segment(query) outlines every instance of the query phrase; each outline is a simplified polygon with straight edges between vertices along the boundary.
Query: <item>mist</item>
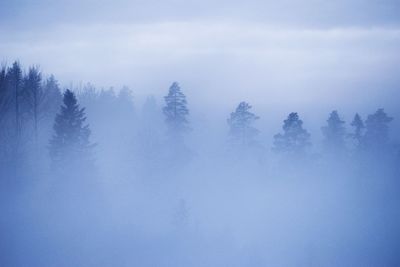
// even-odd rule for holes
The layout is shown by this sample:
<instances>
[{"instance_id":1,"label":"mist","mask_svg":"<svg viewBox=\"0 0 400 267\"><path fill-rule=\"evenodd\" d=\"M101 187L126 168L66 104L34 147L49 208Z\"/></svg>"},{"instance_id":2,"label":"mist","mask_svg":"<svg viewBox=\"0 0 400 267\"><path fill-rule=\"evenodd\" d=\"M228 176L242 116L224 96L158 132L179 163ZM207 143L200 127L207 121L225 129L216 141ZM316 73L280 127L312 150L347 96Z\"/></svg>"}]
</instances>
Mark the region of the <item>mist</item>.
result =
<instances>
[{"instance_id":1,"label":"mist","mask_svg":"<svg viewBox=\"0 0 400 267\"><path fill-rule=\"evenodd\" d=\"M400 51L399 4L395 1L337 1L330 3L319 1L251 1L247 3L220 1L114 1L22 1L0 2L0 251L0 266L400 266L400 162L399 85Z\"/></svg>"}]
</instances>

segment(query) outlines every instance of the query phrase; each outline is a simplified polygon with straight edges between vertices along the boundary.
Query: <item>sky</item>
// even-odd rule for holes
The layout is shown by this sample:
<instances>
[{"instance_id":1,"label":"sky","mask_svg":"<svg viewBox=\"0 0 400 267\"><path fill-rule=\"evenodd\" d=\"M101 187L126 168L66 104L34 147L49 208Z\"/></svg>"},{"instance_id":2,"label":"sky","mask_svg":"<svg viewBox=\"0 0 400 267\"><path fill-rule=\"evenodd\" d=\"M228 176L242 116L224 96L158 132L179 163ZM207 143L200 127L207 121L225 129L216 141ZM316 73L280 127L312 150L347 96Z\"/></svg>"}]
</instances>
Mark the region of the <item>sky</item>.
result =
<instances>
[{"instance_id":1,"label":"sky","mask_svg":"<svg viewBox=\"0 0 400 267\"><path fill-rule=\"evenodd\" d=\"M392 114L398 112L394 99L399 98L400 37L400 2L393 0L345 0L329 1L315 0L249 1L171 0L99 1L1 0L0 5L0 60L9 63L17 59L25 66L36 64L46 73L53 73L64 87L78 86L89 82L100 88L129 86L138 98L147 94L163 95L173 81L179 82L191 101L199 106L206 104L226 110L234 108L239 101L245 100L257 107L260 113L279 110L283 112L319 110L325 117L328 110L337 109L350 113L360 110L372 111L380 107L386 107Z\"/></svg>"}]
</instances>

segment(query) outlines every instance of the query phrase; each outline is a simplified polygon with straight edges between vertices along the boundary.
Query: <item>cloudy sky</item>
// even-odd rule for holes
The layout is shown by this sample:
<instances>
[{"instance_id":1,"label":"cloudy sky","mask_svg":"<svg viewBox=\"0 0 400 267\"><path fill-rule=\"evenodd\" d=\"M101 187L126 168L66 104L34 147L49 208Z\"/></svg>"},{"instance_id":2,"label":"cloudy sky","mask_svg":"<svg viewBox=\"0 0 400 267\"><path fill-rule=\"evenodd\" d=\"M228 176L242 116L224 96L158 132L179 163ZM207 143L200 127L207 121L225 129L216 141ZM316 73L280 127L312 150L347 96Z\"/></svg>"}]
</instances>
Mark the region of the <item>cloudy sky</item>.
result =
<instances>
[{"instance_id":1,"label":"cloudy sky","mask_svg":"<svg viewBox=\"0 0 400 267\"><path fill-rule=\"evenodd\" d=\"M19 59L23 65L39 64L44 73L54 73L63 86L90 82L99 87L120 87L127 84L137 96L149 94L162 94L173 80L179 81L187 94L198 103L208 103L214 106L222 102L232 108L239 100L246 100L264 110L279 108L286 111L313 109L347 109L351 112L363 108L370 110L384 106L392 112L397 112L395 99L400 96L400 2L396 0L311 0L251 1L169 0L98 1L2 0L0 4L0 60L8 62Z\"/></svg>"}]
</instances>

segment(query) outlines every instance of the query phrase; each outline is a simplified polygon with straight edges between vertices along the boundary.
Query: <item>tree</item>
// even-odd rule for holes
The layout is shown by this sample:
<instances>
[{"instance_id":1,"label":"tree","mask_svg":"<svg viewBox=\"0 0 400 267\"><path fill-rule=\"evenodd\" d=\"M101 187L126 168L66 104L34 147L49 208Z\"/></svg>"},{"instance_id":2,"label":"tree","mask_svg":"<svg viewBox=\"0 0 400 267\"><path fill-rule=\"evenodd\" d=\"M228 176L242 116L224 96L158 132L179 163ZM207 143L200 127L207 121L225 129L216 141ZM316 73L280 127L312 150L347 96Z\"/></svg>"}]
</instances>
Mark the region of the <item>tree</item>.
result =
<instances>
[{"instance_id":1,"label":"tree","mask_svg":"<svg viewBox=\"0 0 400 267\"><path fill-rule=\"evenodd\" d=\"M5 66L1 66L0 71L0 125L2 125L2 121L6 117L9 110L11 99L10 93L8 89L7 82L7 75L6 68Z\"/></svg>"},{"instance_id":2,"label":"tree","mask_svg":"<svg viewBox=\"0 0 400 267\"><path fill-rule=\"evenodd\" d=\"M189 113L187 106L186 96L182 93L180 88L177 82L175 82L170 86L168 95L164 97L166 104L167 105L163 108L163 112L166 118L167 129L170 137L171 138L176 141L182 139L182 135L189 130L187 116Z\"/></svg>"},{"instance_id":3,"label":"tree","mask_svg":"<svg viewBox=\"0 0 400 267\"><path fill-rule=\"evenodd\" d=\"M15 152L18 153L19 149L20 136L21 132L21 117L20 102L22 82L23 81L22 72L19 62L15 61L12 66L12 67L8 69L7 74L8 85L10 89L13 93L13 97L12 99L14 106L15 123L14 127L15 131Z\"/></svg>"},{"instance_id":4,"label":"tree","mask_svg":"<svg viewBox=\"0 0 400 267\"><path fill-rule=\"evenodd\" d=\"M233 144L238 145L243 147L248 146L253 146L256 142L254 139L259 132L257 129L252 126L255 121L259 119L259 117L249 111L253 107L245 102L241 102L237 107L235 111L231 113L229 118L227 121L230 128L229 134L230 134Z\"/></svg>"},{"instance_id":5,"label":"tree","mask_svg":"<svg viewBox=\"0 0 400 267\"><path fill-rule=\"evenodd\" d=\"M91 158L90 156L93 145L89 142L90 131L89 126L84 124L86 120L85 113L85 109L79 107L77 100L73 92L69 90L66 90L63 97L63 104L60 111L56 116L53 128L55 133L50 141L50 146L49 148L51 157L55 166L63 163L86 164L91 163Z\"/></svg>"},{"instance_id":6,"label":"tree","mask_svg":"<svg viewBox=\"0 0 400 267\"><path fill-rule=\"evenodd\" d=\"M48 78L47 78L42 87L44 92L43 108L44 112L44 116L53 120L55 115L58 111L59 108L62 103L62 101L63 97L57 81L53 75L52 75Z\"/></svg>"},{"instance_id":7,"label":"tree","mask_svg":"<svg viewBox=\"0 0 400 267\"><path fill-rule=\"evenodd\" d=\"M6 170L8 171L10 167L10 159L12 159L11 155L14 155L15 151L14 142L9 142L15 138L15 133L13 127L14 126L12 118L12 98L11 89L8 83L8 78L6 66L3 65L0 70L0 176L6 177Z\"/></svg>"},{"instance_id":8,"label":"tree","mask_svg":"<svg viewBox=\"0 0 400 267\"><path fill-rule=\"evenodd\" d=\"M118 94L117 99L117 104L119 108L123 114L130 114L130 118L133 116L134 112L134 107L132 91L127 87L125 86L123 87L122 87Z\"/></svg>"},{"instance_id":9,"label":"tree","mask_svg":"<svg viewBox=\"0 0 400 267\"><path fill-rule=\"evenodd\" d=\"M310 134L302 127L303 121L299 119L298 114L293 112L289 114L288 118L285 120L282 128L283 130L283 134L280 133L274 136L274 145L273 150L279 153L282 153L290 155L298 156L305 153L307 147L311 146L310 139Z\"/></svg>"},{"instance_id":10,"label":"tree","mask_svg":"<svg viewBox=\"0 0 400 267\"><path fill-rule=\"evenodd\" d=\"M355 140L357 148L361 143L361 142L363 135L363 131L365 127L364 123L359 114L357 113L356 113L352 122L351 121L351 126L354 127L354 134L353 132L350 136Z\"/></svg>"},{"instance_id":11,"label":"tree","mask_svg":"<svg viewBox=\"0 0 400 267\"><path fill-rule=\"evenodd\" d=\"M388 124L394 119L385 113L384 109L380 108L375 113L368 116L365 123L366 127L366 131L364 136L362 140L363 147L368 150L372 152L381 152L385 151L388 147L389 143L389 128Z\"/></svg>"},{"instance_id":12,"label":"tree","mask_svg":"<svg viewBox=\"0 0 400 267\"><path fill-rule=\"evenodd\" d=\"M42 78L41 74L37 67L30 67L27 75L24 79L24 91L28 106L29 110L33 117L35 143L37 147L38 141L38 128L39 114L41 106L44 100L44 93L41 82Z\"/></svg>"},{"instance_id":13,"label":"tree","mask_svg":"<svg viewBox=\"0 0 400 267\"><path fill-rule=\"evenodd\" d=\"M327 126L321 128L322 132L324 136L324 140L323 142L325 150L329 153L342 153L345 149L345 133L346 131L344 125L345 121L341 120L339 116L337 110L332 111L327 121Z\"/></svg>"},{"instance_id":14,"label":"tree","mask_svg":"<svg viewBox=\"0 0 400 267\"><path fill-rule=\"evenodd\" d=\"M21 105L21 97L22 83L23 79L22 72L19 62L15 61L12 66L8 68L6 76L8 89L7 90L10 94L10 102L13 107L13 115L11 112L10 117L14 117L13 121L10 121L10 128L13 132L11 136L10 134L7 142L11 142L10 149L10 153L8 156L11 161L11 166L13 166L14 171L14 175L16 178L19 174L19 167L21 164L21 120L22 116Z\"/></svg>"}]
</instances>

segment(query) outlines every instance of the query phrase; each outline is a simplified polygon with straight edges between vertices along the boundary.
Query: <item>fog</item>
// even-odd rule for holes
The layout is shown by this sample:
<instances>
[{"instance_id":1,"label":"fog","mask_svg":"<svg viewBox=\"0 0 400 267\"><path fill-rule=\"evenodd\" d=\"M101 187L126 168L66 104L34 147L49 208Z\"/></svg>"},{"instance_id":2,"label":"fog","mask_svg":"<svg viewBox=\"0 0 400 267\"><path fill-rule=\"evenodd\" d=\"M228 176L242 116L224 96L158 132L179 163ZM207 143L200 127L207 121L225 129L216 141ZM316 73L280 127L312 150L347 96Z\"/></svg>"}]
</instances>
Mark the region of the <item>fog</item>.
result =
<instances>
[{"instance_id":1,"label":"fog","mask_svg":"<svg viewBox=\"0 0 400 267\"><path fill-rule=\"evenodd\" d=\"M400 33L397 1L337 1L330 3L319 1L251 1L247 3L220 1L145 1L23 1L0 2L0 118L0 266L396 266L400 265L400 162L399 55Z\"/></svg>"}]
</instances>

